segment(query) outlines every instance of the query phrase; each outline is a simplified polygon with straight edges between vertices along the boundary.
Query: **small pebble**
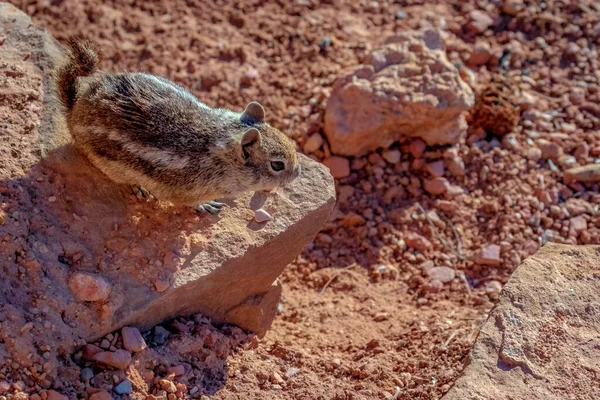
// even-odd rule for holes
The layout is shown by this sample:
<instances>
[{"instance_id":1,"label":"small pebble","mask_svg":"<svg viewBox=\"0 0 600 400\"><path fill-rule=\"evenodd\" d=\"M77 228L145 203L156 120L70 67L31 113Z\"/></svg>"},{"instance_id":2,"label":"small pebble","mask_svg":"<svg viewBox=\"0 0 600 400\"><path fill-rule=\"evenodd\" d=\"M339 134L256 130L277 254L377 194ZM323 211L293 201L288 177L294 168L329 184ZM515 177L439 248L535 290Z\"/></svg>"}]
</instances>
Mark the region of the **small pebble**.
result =
<instances>
[{"instance_id":1,"label":"small pebble","mask_svg":"<svg viewBox=\"0 0 600 400\"><path fill-rule=\"evenodd\" d=\"M132 382L126 379L118 385L114 389L116 393L121 395L124 394L129 394L133 392L133 389Z\"/></svg>"},{"instance_id":2,"label":"small pebble","mask_svg":"<svg viewBox=\"0 0 600 400\"><path fill-rule=\"evenodd\" d=\"M260 223L264 222L269 221L272 219L271 215L266 211L262 209L259 209L255 211L255 220Z\"/></svg>"}]
</instances>

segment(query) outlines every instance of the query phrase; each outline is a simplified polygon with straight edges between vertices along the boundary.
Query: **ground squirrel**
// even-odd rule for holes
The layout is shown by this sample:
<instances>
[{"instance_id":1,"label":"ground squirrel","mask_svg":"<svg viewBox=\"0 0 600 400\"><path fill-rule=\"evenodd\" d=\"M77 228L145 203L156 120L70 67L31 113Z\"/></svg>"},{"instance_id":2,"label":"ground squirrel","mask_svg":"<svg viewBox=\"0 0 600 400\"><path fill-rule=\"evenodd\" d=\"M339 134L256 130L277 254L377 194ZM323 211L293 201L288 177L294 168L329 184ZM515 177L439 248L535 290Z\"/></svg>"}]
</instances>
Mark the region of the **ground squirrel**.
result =
<instances>
[{"instance_id":1,"label":"ground squirrel","mask_svg":"<svg viewBox=\"0 0 600 400\"><path fill-rule=\"evenodd\" d=\"M215 213L225 204L213 200L223 197L234 196L249 191L270 191L291 181L300 175L301 170L294 144L287 136L264 121L264 109L258 102L251 102L243 113L210 108L185 89L166 79L141 72L131 72L112 74L97 71L101 53L93 42L71 39L68 45L68 54L55 71L55 79L59 98L65 109L67 124L76 147L82 151L94 165L116 183L130 185L141 192L175 204L195 206L199 211Z\"/></svg>"}]
</instances>

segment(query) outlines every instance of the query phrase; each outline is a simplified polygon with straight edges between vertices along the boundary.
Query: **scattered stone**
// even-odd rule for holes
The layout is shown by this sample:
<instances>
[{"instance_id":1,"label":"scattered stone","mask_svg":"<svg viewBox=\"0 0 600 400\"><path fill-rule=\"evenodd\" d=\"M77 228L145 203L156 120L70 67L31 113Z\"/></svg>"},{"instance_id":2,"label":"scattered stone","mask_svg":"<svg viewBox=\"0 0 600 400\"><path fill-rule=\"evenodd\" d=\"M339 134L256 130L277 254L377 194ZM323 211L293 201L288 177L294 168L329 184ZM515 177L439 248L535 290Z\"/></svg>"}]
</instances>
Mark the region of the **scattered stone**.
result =
<instances>
[{"instance_id":1,"label":"scattered stone","mask_svg":"<svg viewBox=\"0 0 600 400\"><path fill-rule=\"evenodd\" d=\"M424 141L420 139L416 139L411 142L409 149L414 158L418 159L422 157L425 151L427 146L425 142Z\"/></svg>"},{"instance_id":2,"label":"scattered stone","mask_svg":"<svg viewBox=\"0 0 600 400\"><path fill-rule=\"evenodd\" d=\"M4 381L0 381L0 394L7 392L10 388L10 384L8 382Z\"/></svg>"},{"instance_id":3,"label":"scattered stone","mask_svg":"<svg viewBox=\"0 0 600 400\"><path fill-rule=\"evenodd\" d=\"M432 247L432 243L426 238L416 233L412 232L406 232L404 239L408 247L414 248L421 251L425 251Z\"/></svg>"},{"instance_id":4,"label":"scattered stone","mask_svg":"<svg viewBox=\"0 0 600 400\"><path fill-rule=\"evenodd\" d=\"M129 394L133 392L133 387L132 382L127 379L116 386L114 390L117 394L121 395L125 394Z\"/></svg>"},{"instance_id":5,"label":"scattered stone","mask_svg":"<svg viewBox=\"0 0 600 400\"><path fill-rule=\"evenodd\" d=\"M289 367L285 374L285 378L288 380L297 375L300 371L300 369L295 367Z\"/></svg>"},{"instance_id":6,"label":"scattered stone","mask_svg":"<svg viewBox=\"0 0 600 400\"><path fill-rule=\"evenodd\" d=\"M456 177L460 177L465 176L465 166L464 162L462 158L458 156L453 157L447 161L447 167L450 172Z\"/></svg>"},{"instance_id":7,"label":"scattered stone","mask_svg":"<svg viewBox=\"0 0 600 400\"><path fill-rule=\"evenodd\" d=\"M278 372L274 371L273 371L270 376L270 380L272 383L281 385L284 384L285 381L284 380Z\"/></svg>"},{"instance_id":8,"label":"scattered stone","mask_svg":"<svg viewBox=\"0 0 600 400\"><path fill-rule=\"evenodd\" d=\"M157 292L162 292L166 291L169 287L170 286L168 281L158 279L154 281L154 285Z\"/></svg>"},{"instance_id":9,"label":"scattered stone","mask_svg":"<svg viewBox=\"0 0 600 400\"><path fill-rule=\"evenodd\" d=\"M107 300L111 292L111 285L101 276L94 274L82 272L76 272L70 277L68 284L70 289L79 301L88 301L92 302L99 301L103 301Z\"/></svg>"},{"instance_id":10,"label":"scattered stone","mask_svg":"<svg viewBox=\"0 0 600 400\"><path fill-rule=\"evenodd\" d=\"M487 293L500 293L503 287L502 283L498 281L494 280L490 280L485 283L485 289Z\"/></svg>"},{"instance_id":11,"label":"scattered stone","mask_svg":"<svg viewBox=\"0 0 600 400\"><path fill-rule=\"evenodd\" d=\"M323 137L318 133L314 133L316 134L311 135L306 141L303 149L305 153L314 153L315 151L319 150L322 145L324 141Z\"/></svg>"},{"instance_id":12,"label":"scattered stone","mask_svg":"<svg viewBox=\"0 0 600 400\"><path fill-rule=\"evenodd\" d=\"M90 368L83 368L81 371L81 378L86 381L88 381L94 377L94 374L92 369Z\"/></svg>"},{"instance_id":13,"label":"scattered stone","mask_svg":"<svg viewBox=\"0 0 600 400\"><path fill-rule=\"evenodd\" d=\"M431 280L436 280L443 283L448 283L452 281L455 277L455 270L448 267L442 266L440 267L435 267L431 268L426 271L427 274Z\"/></svg>"},{"instance_id":14,"label":"scattered stone","mask_svg":"<svg viewBox=\"0 0 600 400\"><path fill-rule=\"evenodd\" d=\"M131 363L132 357L130 351L119 349L113 352L107 351L101 352L95 355L94 360L113 367L119 369L125 369Z\"/></svg>"},{"instance_id":15,"label":"scattered stone","mask_svg":"<svg viewBox=\"0 0 600 400\"><path fill-rule=\"evenodd\" d=\"M532 147L528 149L527 154L527 159L533 161L537 162L538 161L542 158L542 150L536 147Z\"/></svg>"},{"instance_id":16,"label":"scattered stone","mask_svg":"<svg viewBox=\"0 0 600 400\"><path fill-rule=\"evenodd\" d=\"M420 138L430 145L443 145L457 142L466 131L467 126L463 113L472 107L474 99L471 89L463 82L457 69L447 58L439 30L428 29L420 31L403 32L389 38L382 47L373 51L367 59L366 63L339 77L334 85L332 93L327 103L324 129L333 153L345 156L361 156L379 148L387 148L399 139L407 137Z\"/></svg>"},{"instance_id":17,"label":"scattered stone","mask_svg":"<svg viewBox=\"0 0 600 400\"><path fill-rule=\"evenodd\" d=\"M100 344L100 347L105 350L110 348L111 344L110 343L107 339L103 339Z\"/></svg>"},{"instance_id":18,"label":"scattered stone","mask_svg":"<svg viewBox=\"0 0 600 400\"><path fill-rule=\"evenodd\" d=\"M578 234L587 229L587 221L583 215L579 215L581 216L574 217L569 220L569 231L571 236L576 237L577 237Z\"/></svg>"},{"instance_id":19,"label":"scattered stone","mask_svg":"<svg viewBox=\"0 0 600 400\"><path fill-rule=\"evenodd\" d=\"M375 314L375 315L373 319L376 322L381 322L389 320L390 316L390 314L386 312L382 312Z\"/></svg>"},{"instance_id":20,"label":"scattered stone","mask_svg":"<svg viewBox=\"0 0 600 400\"><path fill-rule=\"evenodd\" d=\"M571 198L566 200L565 205L567 210L571 216L578 216L582 214L588 214L590 215L594 213L592 205L588 202L582 199L576 198Z\"/></svg>"},{"instance_id":21,"label":"scattered stone","mask_svg":"<svg viewBox=\"0 0 600 400\"><path fill-rule=\"evenodd\" d=\"M442 177L444 174L444 162L443 160L440 160L426 164L426 168L427 172L434 177Z\"/></svg>"},{"instance_id":22,"label":"scattered stone","mask_svg":"<svg viewBox=\"0 0 600 400\"><path fill-rule=\"evenodd\" d=\"M61 394L53 390L48 390L47 395L47 400L68 400L68 397Z\"/></svg>"},{"instance_id":23,"label":"scattered stone","mask_svg":"<svg viewBox=\"0 0 600 400\"><path fill-rule=\"evenodd\" d=\"M424 190L433 195L440 195L446 193L450 184L447 179L442 177L430 179L425 179L423 182L423 186Z\"/></svg>"},{"instance_id":24,"label":"scattered stone","mask_svg":"<svg viewBox=\"0 0 600 400\"><path fill-rule=\"evenodd\" d=\"M102 348L99 347L92 344L87 344L83 347L82 356L85 361L93 361L96 354L97 354L103 351Z\"/></svg>"},{"instance_id":25,"label":"scattered stone","mask_svg":"<svg viewBox=\"0 0 600 400\"><path fill-rule=\"evenodd\" d=\"M486 42L477 42L474 47L473 53L469 59L469 64L476 66L483 65L487 63L490 59L492 55L491 53L491 49L490 45Z\"/></svg>"},{"instance_id":26,"label":"scattered stone","mask_svg":"<svg viewBox=\"0 0 600 400\"><path fill-rule=\"evenodd\" d=\"M113 400L112 396L106 391L102 390L92 394L89 398L89 400Z\"/></svg>"},{"instance_id":27,"label":"scattered stone","mask_svg":"<svg viewBox=\"0 0 600 400\"><path fill-rule=\"evenodd\" d=\"M246 85L248 86L253 84L257 79L259 77L259 73L257 69L255 68L249 68L244 74L241 78L240 82L242 83L240 84Z\"/></svg>"},{"instance_id":28,"label":"scattered stone","mask_svg":"<svg viewBox=\"0 0 600 400\"><path fill-rule=\"evenodd\" d=\"M168 330L167 330L161 326L157 326L152 330L154 331L153 336L154 342L161 345L165 343L170 334Z\"/></svg>"},{"instance_id":29,"label":"scattered stone","mask_svg":"<svg viewBox=\"0 0 600 400\"><path fill-rule=\"evenodd\" d=\"M134 327L123 327L121 331L123 342L123 347L127 350L131 352L138 352L143 351L147 347L146 343L138 329Z\"/></svg>"},{"instance_id":30,"label":"scattered stone","mask_svg":"<svg viewBox=\"0 0 600 400\"><path fill-rule=\"evenodd\" d=\"M171 381L167 379L161 379L159 382L160 387L168 393L175 393L177 392L177 388L175 384Z\"/></svg>"},{"instance_id":31,"label":"scattered stone","mask_svg":"<svg viewBox=\"0 0 600 400\"><path fill-rule=\"evenodd\" d=\"M329 168L331 174L334 178L338 179L346 177L350 175L350 164L348 159L343 157L333 156L322 161L324 165Z\"/></svg>"},{"instance_id":32,"label":"scattered stone","mask_svg":"<svg viewBox=\"0 0 600 400\"><path fill-rule=\"evenodd\" d=\"M182 365L178 365L176 366L170 367L167 369L167 373L169 374L173 374L175 376L180 376L185 374L185 367Z\"/></svg>"},{"instance_id":33,"label":"scattered stone","mask_svg":"<svg viewBox=\"0 0 600 400\"><path fill-rule=\"evenodd\" d=\"M591 183L600 182L600 163L595 164L590 164L585 166L572 168L564 172L563 178L565 183L569 184L574 182Z\"/></svg>"},{"instance_id":34,"label":"scattered stone","mask_svg":"<svg viewBox=\"0 0 600 400\"><path fill-rule=\"evenodd\" d=\"M473 10L469 13L470 21L468 24L469 29L476 33L482 33L486 30L493 24L493 19L489 15L482 11L478 10Z\"/></svg>"},{"instance_id":35,"label":"scattered stone","mask_svg":"<svg viewBox=\"0 0 600 400\"><path fill-rule=\"evenodd\" d=\"M539 139L537 142L537 147L541 150L542 158L551 160L556 161L559 157L563 155L563 149L558 144L549 141L545 139Z\"/></svg>"},{"instance_id":36,"label":"scattered stone","mask_svg":"<svg viewBox=\"0 0 600 400\"><path fill-rule=\"evenodd\" d=\"M255 218L256 222L260 223L270 221L272 218L270 214L262 208L255 211Z\"/></svg>"},{"instance_id":37,"label":"scattered stone","mask_svg":"<svg viewBox=\"0 0 600 400\"><path fill-rule=\"evenodd\" d=\"M401 159L401 152L398 150L385 150L382 155L384 159L388 162L392 164L398 163Z\"/></svg>"},{"instance_id":38,"label":"scattered stone","mask_svg":"<svg viewBox=\"0 0 600 400\"><path fill-rule=\"evenodd\" d=\"M504 13L508 15L513 16L517 15L524 8L523 1L524 0L504 0L503 2L502 9Z\"/></svg>"},{"instance_id":39,"label":"scattered stone","mask_svg":"<svg viewBox=\"0 0 600 400\"><path fill-rule=\"evenodd\" d=\"M501 263L500 252L501 248L497 245L488 245L480 250L479 254L477 255L475 260L478 264L487 265L498 265Z\"/></svg>"}]
</instances>

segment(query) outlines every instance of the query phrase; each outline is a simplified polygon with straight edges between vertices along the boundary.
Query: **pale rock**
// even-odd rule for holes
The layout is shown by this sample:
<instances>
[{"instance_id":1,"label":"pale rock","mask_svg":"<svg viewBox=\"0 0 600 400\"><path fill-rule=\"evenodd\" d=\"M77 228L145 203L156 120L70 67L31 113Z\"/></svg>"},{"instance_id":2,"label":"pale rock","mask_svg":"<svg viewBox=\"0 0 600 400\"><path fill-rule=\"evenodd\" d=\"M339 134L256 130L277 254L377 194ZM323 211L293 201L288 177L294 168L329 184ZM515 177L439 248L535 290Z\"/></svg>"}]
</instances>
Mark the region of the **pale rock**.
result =
<instances>
[{"instance_id":1,"label":"pale rock","mask_svg":"<svg viewBox=\"0 0 600 400\"><path fill-rule=\"evenodd\" d=\"M389 163L393 164L398 163L401 159L401 152L398 150L385 150L382 155L385 160Z\"/></svg>"},{"instance_id":2,"label":"pale rock","mask_svg":"<svg viewBox=\"0 0 600 400\"><path fill-rule=\"evenodd\" d=\"M576 237L578 234L587 229L587 221L583 215L582 215L571 218L569 221L569 232L571 236Z\"/></svg>"},{"instance_id":3,"label":"pale rock","mask_svg":"<svg viewBox=\"0 0 600 400\"><path fill-rule=\"evenodd\" d=\"M574 217L583 214L587 214L591 215L594 211L592 205L586 201L582 199L576 198L570 198L565 201L565 206L570 215Z\"/></svg>"},{"instance_id":4,"label":"pale rock","mask_svg":"<svg viewBox=\"0 0 600 400\"><path fill-rule=\"evenodd\" d=\"M161 379L159 382L160 387L168 393L176 393L177 391L176 385L171 381L167 379Z\"/></svg>"},{"instance_id":5,"label":"pale rock","mask_svg":"<svg viewBox=\"0 0 600 400\"><path fill-rule=\"evenodd\" d=\"M464 162L462 158L458 156L455 156L447 160L447 167L450 172L456 177L460 177L465 176L466 172L465 173L466 170Z\"/></svg>"},{"instance_id":6,"label":"pale rock","mask_svg":"<svg viewBox=\"0 0 600 400\"><path fill-rule=\"evenodd\" d=\"M500 293L503 287L501 282L495 280L491 280L486 282L484 286L487 293Z\"/></svg>"},{"instance_id":7,"label":"pale rock","mask_svg":"<svg viewBox=\"0 0 600 400\"><path fill-rule=\"evenodd\" d=\"M329 169L331 173L334 178L338 179L346 177L350 175L350 164L348 159L344 157L333 156L323 160L323 164Z\"/></svg>"},{"instance_id":8,"label":"pale rock","mask_svg":"<svg viewBox=\"0 0 600 400\"><path fill-rule=\"evenodd\" d=\"M406 232L404 239L407 246L422 251L426 251L432 247L432 243L426 238L416 233L412 232Z\"/></svg>"},{"instance_id":9,"label":"pale rock","mask_svg":"<svg viewBox=\"0 0 600 400\"><path fill-rule=\"evenodd\" d=\"M61 394L53 390L48 390L47 395L47 400L68 400L68 397Z\"/></svg>"},{"instance_id":10,"label":"pale rock","mask_svg":"<svg viewBox=\"0 0 600 400\"><path fill-rule=\"evenodd\" d=\"M318 133L315 133L308 138L304 144L304 145L303 149L305 153L313 153L318 150L320 149L320 148L323 144L324 140L322 136Z\"/></svg>"},{"instance_id":11,"label":"pale rock","mask_svg":"<svg viewBox=\"0 0 600 400\"><path fill-rule=\"evenodd\" d=\"M436 280L443 283L449 283L454 279L456 274L454 269L444 266L440 266L442 267L437 267L429 268L426 272L428 276L431 280Z\"/></svg>"},{"instance_id":12,"label":"pale rock","mask_svg":"<svg viewBox=\"0 0 600 400\"><path fill-rule=\"evenodd\" d=\"M99 301L103 301L107 300L111 292L111 286L109 282L100 275L82 272L76 272L71 277L68 283L69 287L75 296L79 301L88 301L92 302Z\"/></svg>"},{"instance_id":13,"label":"pale rock","mask_svg":"<svg viewBox=\"0 0 600 400\"><path fill-rule=\"evenodd\" d=\"M479 264L484 265L498 265L501 263L500 252L501 248L497 245L488 245L480 250L477 256L475 261Z\"/></svg>"},{"instance_id":14,"label":"pale rock","mask_svg":"<svg viewBox=\"0 0 600 400\"><path fill-rule=\"evenodd\" d=\"M425 151L427 146L425 142L421 139L417 139L412 141L409 147L410 151L414 158L418 159L422 157Z\"/></svg>"},{"instance_id":15,"label":"pale rock","mask_svg":"<svg viewBox=\"0 0 600 400\"><path fill-rule=\"evenodd\" d=\"M535 162L539 161L542 157L542 150L536 147L532 147L527 150L527 154L526 155L528 160L535 161Z\"/></svg>"},{"instance_id":16,"label":"pale rock","mask_svg":"<svg viewBox=\"0 0 600 400\"><path fill-rule=\"evenodd\" d=\"M442 177L430 179L425 179L423 182L423 187L425 191L433 195L440 195L446 193L450 184L447 179Z\"/></svg>"},{"instance_id":17,"label":"pale rock","mask_svg":"<svg viewBox=\"0 0 600 400\"><path fill-rule=\"evenodd\" d=\"M512 16L514 16L524 9L524 7L523 0L504 0L503 2L502 9L505 14Z\"/></svg>"},{"instance_id":18,"label":"pale rock","mask_svg":"<svg viewBox=\"0 0 600 400\"><path fill-rule=\"evenodd\" d=\"M140 332L137 328L133 327L124 327L121 329L121 333L123 341L123 347L127 350L131 352L138 352L142 351L147 348L146 343Z\"/></svg>"},{"instance_id":19,"label":"pale rock","mask_svg":"<svg viewBox=\"0 0 600 400\"><path fill-rule=\"evenodd\" d=\"M7 392L10 388L11 387L10 383L9 383L5 381L0 381L0 394Z\"/></svg>"},{"instance_id":20,"label":"pale rock","mask_svg":"<svg viewBox=\"0 0 600 400\"><path fill-rule=\"evenodd\" d=\"M113 367L119 369L125 369L131 363L132 357L130 352L125 350L119 349L113 352L109 351L105 351L98 353L94 356L94 360Z\"/></svg>"},{"instance_id":21,"label":"pale rock","mask_svg":"<svg viewBox=\"0 0 600 400\"><path fill-rule=\"evenodd\" d=\"M467 126L463 114L473 106L474 98L471 89L463 82L457 69L447 58L439 30L425 30L398 33L387 40L383 46L373 51L364 64L340 76L335 83L326 108L324 129L333 153L345 156L360 156L380 148L387 148L399 139L409 137L420 138L429 145L455 144L466 131Z\"/></svg>"},{"instance_id":22,"label":"pale rock","mask_svg":"<svg viewBox=\"0 0 600 400\"><path fill-rule=\"evenodd\" d=\"M440 160L426 164L426 170L431 176L436 177L442 177L444 174L444 162L443 160Z\"/></svg>"},{"instance_id":23,"label":"pale rock","mask_svg":"<svg viewBox=\"0 0 600 400\"><path fill-rule=\"evenodd\" d=\"M468 26L473 32L478 33L482 33L490 27L493 23L493 19L489 15L482 11L478 10L472 10L469 14L470 21L468 22Z\"/></svg>"},{"instance_id":24,"label":"pale rock","mask_svg":"<svg viewBox=\"0 0 600 400\"><path fill-rule=\"evenodd\" d=\"M476 42L472 53L469 59L469 64L477 66L486 64L490 59L492 55L491 53L491 49L490 45L486 42Z\"/></svg>"},{"instance_id":25,"label":"pale rock","mask_svg":"<svg viewBox=\"0 0 600 400\"><path fill-rule=\"evenodd\" d=\"M265 210L263 209L259 209L255 211L255 218L256 222L260 223L265 222L272 220L272 219L271 215Z\"/></svg>"},{"instance_id":26,"label":"pale rock","mask_svg":"<svg viewBox=\"0 0 600 400\"><path fill-rule=\"evenodd\" d=\"M590 164L580 167L576 167L566 170L563 178L565 183L568 184L576 182L589 183L593 183L600 182L600 163L595 164Z\"/></svg>"},{"instance_id":27,"label":"pale rock","mask_svg":"<svg viewBox=\"0 0 600 400\"><path fill-rule=\"evenodd\" d=\"M600 284L598 277L598 257L600 246L571 246L549 243L518 266L501 292L497 303L477 335L477 339L466 361L466 368L441 400L489 399L502 400L522 400L541 399L550 400L581 399L600 399L600 387L596 379L585 371L597 368L600 352L598 345L598 333L600 329L600 303L598 299Z\"/></svg>"}]
</instances>

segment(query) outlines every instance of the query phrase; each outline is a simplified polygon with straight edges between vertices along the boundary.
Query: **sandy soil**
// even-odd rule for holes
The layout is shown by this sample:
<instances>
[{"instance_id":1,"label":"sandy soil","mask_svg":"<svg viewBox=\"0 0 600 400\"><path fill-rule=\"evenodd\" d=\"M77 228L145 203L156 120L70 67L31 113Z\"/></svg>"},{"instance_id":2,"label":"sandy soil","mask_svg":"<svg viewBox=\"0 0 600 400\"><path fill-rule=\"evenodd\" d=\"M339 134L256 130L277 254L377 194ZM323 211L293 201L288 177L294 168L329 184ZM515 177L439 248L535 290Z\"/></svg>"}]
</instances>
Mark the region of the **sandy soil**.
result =
<instances>
[{"instance_id":1,"label":"sandy soil","mask_svg":"<svg viewBox=\"0 0 600 400\"><path fill-rule=\"evenodd\" d=\"M600 243L599 186L564 185L556 165L531 156L532 139L547 138L582 164L592 163L600 154L598 95L599 63L595 50L599 40L598 7L590 2L568 5L550 0L543 11L535 1L524 1L524 7L530 7L513 18L499 12L502 2L474 1L378 1L272 1L242 0L235 5L225 1L104 1L12 1L61 41L72 34L93 38L105 48L104 70L142 70L168 77L192 89L207 104L240 109L252 99L264 104L271 122L297 140L300 149L310 135L321 130L327 93L339 70L360 63L372 48L393 32L431 25L448 29L448 55L479 90L488 77L487 67L466 68L477 36L468 27L472 10L479 8L496 20L493 27L477 37L489 44L496 61L506 47L513 51L508 81L532 96L518 128L517 148L502 146L499 139L466 142L453 148L465 163L465 175L449 178L469 193L456 199L437 199L421 189L422 161L415 162L407 143L399 145L405 162L392 167L377 153L352 161L352 174L338 182L338 206L331 219L312 245L283 273L284 297L272 331L261 341L229 328L217 329L200 317L188 320L190 329L169 329L177 335L165 350L153 343L154 333L145 335L153 348L146 369L156 376L165 376L165 366L183 363L195 371L186 388L176 393L184 398L194 385L199 385L193 396L208 394L221 399L440 399L461 371L476 334L513 269L546 240L570 243ZM586 230L572 230L569 214L562 211L574 198L585 211ZM501 246L501 259L497 265L483 265L474 261L482 247L492 244ZM399 238L409 230L425 237L432 243L420 252ZM123 377L96 370L95 387L110 386ZM457 272L447 280L430 276L431 266L448 266ZM383 200L389 187L404 187L402 200L388 204ZM427 149L424 160L436 160L449 155L446 148ZM83 394L86 384L66 381L65 385ZM207 348L214 358L207 361L193 347ZM143 367L138 378L129 376L136 387L143 387ZM328 155L327 146L311 154L319 160ZM224 343L225 350L215 351L215 341ZM145 398L144 391L137 390L132 397Z\"/></svg>"}]
</instances>

